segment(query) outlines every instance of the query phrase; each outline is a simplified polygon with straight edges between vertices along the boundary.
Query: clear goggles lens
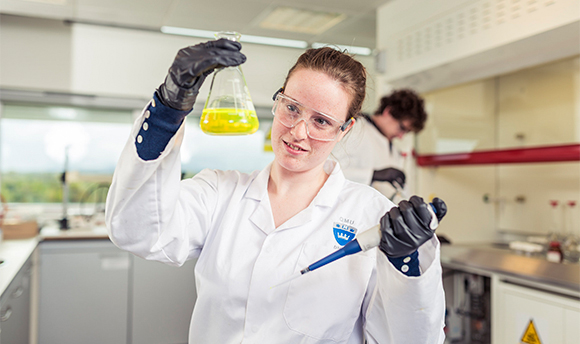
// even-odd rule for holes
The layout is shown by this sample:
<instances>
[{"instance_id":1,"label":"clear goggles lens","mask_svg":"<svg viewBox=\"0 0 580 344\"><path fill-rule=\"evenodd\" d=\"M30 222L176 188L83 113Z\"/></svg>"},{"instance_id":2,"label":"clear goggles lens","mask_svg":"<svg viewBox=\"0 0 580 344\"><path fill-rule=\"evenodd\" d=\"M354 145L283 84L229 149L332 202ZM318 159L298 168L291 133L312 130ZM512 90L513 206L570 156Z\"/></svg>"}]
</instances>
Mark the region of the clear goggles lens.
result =
<instances>
[{"instance_id":1,"label":"clear goggles lens","mask_svg":"<svg viewBox=\"0 0 580 344\"><path fill-rule=\"evenodd\" d=\"M345 130L351 122L351 119L344 124L331 117L318 111L304 105L278 91L274 97L275 101L272 111L273 115L287 128L292 128L297 125L300 121L304 121L306 125L307 135L312 139L323 141L331 141L335 140L339 133Z\"/></svg>"}]
</instances>

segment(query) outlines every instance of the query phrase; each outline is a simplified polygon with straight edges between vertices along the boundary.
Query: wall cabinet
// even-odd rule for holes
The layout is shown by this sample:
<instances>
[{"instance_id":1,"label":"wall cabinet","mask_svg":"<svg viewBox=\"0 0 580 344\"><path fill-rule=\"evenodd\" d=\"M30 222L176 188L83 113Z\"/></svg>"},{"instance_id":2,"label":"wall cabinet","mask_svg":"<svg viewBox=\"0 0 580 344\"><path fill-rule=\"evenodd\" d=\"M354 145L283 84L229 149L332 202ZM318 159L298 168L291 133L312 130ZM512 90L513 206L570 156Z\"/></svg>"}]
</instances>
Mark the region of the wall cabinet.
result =
<instances>
[{"instance_id":1,"label":"wall cabinet","mask_svg":"<svg viewBox=\"0 0 580 344\"><path fill-rule=\"evenodd\" d=\"M177 268L143 260L117 248L108 240L73 240L69 241L45 241L40 244L38 344L99 343L155 344L162 343L187 343L189 322L196 296L194 278L194 261L189 262L181 268Z\"/></svg>"},{"instance_id":2,"label":"wall cabinet","mask_svg":"<svg viewBox=\"0 0 580 344\"><path fill-rule=\"evenodd\" d=\"M0 298L0 343L5 344L21 344L29 342L30 320L30 293L32 262L30 258L20 270L14 279Z\"/></svg>"}]
</instances>

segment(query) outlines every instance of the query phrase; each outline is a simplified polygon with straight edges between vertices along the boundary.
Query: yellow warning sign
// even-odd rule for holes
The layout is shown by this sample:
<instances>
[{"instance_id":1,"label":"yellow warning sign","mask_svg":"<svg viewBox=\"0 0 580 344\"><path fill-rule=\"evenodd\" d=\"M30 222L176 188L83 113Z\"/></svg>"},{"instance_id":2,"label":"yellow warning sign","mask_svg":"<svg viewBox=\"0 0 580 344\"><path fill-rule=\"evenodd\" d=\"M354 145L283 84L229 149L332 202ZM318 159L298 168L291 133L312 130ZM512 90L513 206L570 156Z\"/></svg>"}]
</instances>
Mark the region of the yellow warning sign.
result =
<instances>
[{"instance_id":1,"label":"yellow warning sign","mask_svg":"<svg viewBox=\"0 0 580 344\"><path fill-rule=\"evenodd\" d=\"M525 331L521 339L521 344L541 344L541 342L538 334L536 330L532 319L531 319L526 330Z\"/></svg>"}]
</instances>

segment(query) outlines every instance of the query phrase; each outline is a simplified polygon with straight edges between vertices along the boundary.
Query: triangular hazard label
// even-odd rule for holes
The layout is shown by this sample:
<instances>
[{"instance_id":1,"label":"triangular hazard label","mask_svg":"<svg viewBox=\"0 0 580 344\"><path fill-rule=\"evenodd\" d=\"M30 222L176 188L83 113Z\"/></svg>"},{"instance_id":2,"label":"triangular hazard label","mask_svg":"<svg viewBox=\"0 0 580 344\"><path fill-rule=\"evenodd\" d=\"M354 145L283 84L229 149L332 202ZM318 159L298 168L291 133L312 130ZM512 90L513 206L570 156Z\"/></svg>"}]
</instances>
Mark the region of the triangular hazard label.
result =
<instances>
[{"instance_id":1,"label":"triangular hazard label","mask_svg":"<svg viewBox=\"0 0 580 344\"><path fill-rule=\"evenodd\" d=\"M541 344L541 342L537 332L534 325L533 320L530 320L530 321L527 328L524 333L521 339L521 344Z\"/></svg>"}]
</instances>

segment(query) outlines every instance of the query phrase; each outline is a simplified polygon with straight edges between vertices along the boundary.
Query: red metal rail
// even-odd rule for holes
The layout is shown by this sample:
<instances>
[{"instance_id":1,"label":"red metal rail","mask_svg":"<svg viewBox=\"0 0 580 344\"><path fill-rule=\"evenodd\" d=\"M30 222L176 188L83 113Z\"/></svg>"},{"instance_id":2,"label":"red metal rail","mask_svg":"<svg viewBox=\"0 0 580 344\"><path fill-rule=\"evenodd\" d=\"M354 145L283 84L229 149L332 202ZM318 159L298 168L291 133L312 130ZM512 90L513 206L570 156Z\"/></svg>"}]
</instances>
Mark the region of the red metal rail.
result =
<instances>
[{"instance_id":1,"label":"red metal rail","mask_svg":"<svg viewBox=\"0 0 580 344\"><path fill-rule=\"evenodd\" d=\"M580 144L571 144L569 145L547 146L512 149L505 149L448 154L420 155L417 156L417 162L419 166L465 165L492 164L520 163L557 162L576 161L580 161Z\"/></svg>"}]
</instances>

